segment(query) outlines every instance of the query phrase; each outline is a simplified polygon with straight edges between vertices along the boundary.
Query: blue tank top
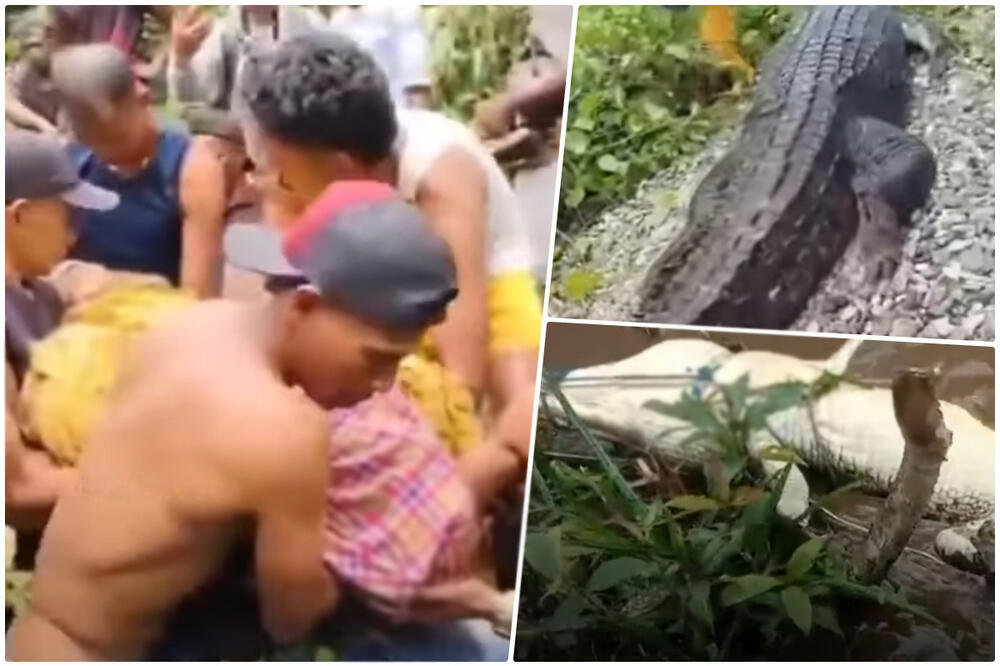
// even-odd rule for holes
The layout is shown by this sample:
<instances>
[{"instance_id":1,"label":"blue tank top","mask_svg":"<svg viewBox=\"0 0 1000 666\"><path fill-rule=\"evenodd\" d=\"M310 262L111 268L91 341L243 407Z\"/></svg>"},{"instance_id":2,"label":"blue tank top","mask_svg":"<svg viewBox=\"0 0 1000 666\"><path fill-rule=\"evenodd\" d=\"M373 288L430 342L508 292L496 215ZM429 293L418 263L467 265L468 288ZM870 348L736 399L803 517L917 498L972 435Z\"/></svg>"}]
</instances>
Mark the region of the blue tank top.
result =
<instances>
[{"instance_id":1,"label":"blue tank top","mask_svg":"<svg viewBox=\"0 0 1000 666\"><path fill-rule=\"evenodd\" d=\"M155 156L141 173L130 177L120 175L106 165L87 146L73 145L68 149L81 179L116 192L120 198L120 205L108 212L76 210L78 240L71 254L75 258L100 264L112 269L159 274L175 285L179 283L182 231L182 212L179 195L179 183L182 165L189 143L189 136L172 130L161 130Z\"/></svg>"}]
</instances>

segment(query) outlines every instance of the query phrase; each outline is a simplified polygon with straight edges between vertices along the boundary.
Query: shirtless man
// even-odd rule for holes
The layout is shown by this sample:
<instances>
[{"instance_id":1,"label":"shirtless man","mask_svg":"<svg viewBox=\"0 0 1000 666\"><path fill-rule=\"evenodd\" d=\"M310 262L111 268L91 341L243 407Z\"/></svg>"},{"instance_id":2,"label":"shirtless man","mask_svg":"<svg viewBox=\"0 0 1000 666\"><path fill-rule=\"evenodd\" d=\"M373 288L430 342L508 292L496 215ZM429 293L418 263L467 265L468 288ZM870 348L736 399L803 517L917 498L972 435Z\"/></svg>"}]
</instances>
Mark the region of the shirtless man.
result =
<instances>
[{"instance_id":1,"label":"shirtless man","mask_svg":"<svg viewBox=\"0 0 1000 666\"><path fill-rule=\"evenodd\" d=\"M289 230L284 248L290 264L307 278L307 283L263 303L201 303L164 322L142 339L122 376L113 401L79 465L81 485L68 491L54 510L38 558L30 611L16 619L7 637L8 660L139 660L161 633L170 611L205 583L220 566L237 537L253 536L256 581L264 624L277 643L300 639L340 596L334 580L323 568L321 531L328 479L329 422L324 410L350 405L392 384L398 359L412 351L426 328L440 319L456 294L454 262L446 245L407 204L392 201L384 213L371 218L304 225ZM233 256L243 251L237 242L227 249ZM285 259L275 250L275 263Z\"/></svg>"}]
</instances>

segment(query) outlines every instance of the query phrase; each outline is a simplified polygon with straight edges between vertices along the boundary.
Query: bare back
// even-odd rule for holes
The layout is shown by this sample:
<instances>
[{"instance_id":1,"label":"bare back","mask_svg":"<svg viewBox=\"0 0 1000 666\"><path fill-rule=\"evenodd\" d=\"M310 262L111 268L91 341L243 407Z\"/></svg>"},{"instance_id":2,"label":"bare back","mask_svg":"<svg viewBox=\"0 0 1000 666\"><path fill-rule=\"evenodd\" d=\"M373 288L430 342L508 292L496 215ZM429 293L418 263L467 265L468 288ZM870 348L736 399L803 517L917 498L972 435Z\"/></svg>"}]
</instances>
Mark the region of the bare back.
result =
<instances>
[{"instance_id":1,"label":"bare back","mask_svg":"<svg viewBox=\"0 0 1000 666\"><path fill-rule=\"evenodd\" d=\"M169 320L145 337L128 360L120 383L80 465L80 486L60 500L47 529L39 555L33 597L33 612L81 646L104 658L139 658L156 638L173 607L207 580L220 565L234 537L252 527L258 500L246 483L248 466L277 453L265 449L285 446L285 437L262 437L262 433L286 433L289 447L303 446L292 441L305 423L326 424L323 413L296 390L286 387L268 365L262 349L246 331L247 306L220 302L200 304Z\"/></svg>"}]
</instances>

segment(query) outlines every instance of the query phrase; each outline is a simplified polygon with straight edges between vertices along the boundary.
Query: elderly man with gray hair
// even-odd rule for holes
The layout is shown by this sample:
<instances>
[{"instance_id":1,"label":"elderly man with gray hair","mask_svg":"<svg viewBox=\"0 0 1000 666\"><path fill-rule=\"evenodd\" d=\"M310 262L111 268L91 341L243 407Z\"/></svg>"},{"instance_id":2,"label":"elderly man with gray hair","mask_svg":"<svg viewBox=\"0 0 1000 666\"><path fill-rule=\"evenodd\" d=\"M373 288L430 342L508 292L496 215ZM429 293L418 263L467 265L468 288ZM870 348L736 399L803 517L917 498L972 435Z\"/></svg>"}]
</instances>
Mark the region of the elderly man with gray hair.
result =
<instances>
[{"instance_id":1,"label":"elderly man with gray hair","mask_svg":"<svg viewBox=\"0 0 1000 666\"><path fill-rule=\"evenodd\" d=\"M69 150L80 178L118 194L122 203L112 211L87 213L81 216L78 241L72 254L75 258L100 264L112 269L155 274L202 297L218 294L221 259L221 244L226 184L222 166L213 150L206 144L174 130L159 127L152 111L148 90L136 82L127 56L110 44L90 44L63 49L53 58L52 77L76 143Z\"/></svg>"}]
</instances>

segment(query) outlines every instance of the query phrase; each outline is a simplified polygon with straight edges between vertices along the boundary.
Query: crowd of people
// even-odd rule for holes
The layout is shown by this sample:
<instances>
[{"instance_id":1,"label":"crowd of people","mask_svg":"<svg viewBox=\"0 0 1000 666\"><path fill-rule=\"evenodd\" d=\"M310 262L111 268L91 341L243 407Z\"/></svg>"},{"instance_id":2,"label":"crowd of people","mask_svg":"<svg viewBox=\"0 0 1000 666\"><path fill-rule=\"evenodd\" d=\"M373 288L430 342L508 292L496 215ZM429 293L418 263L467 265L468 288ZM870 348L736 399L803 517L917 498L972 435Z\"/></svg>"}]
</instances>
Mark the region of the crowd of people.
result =
<instances>
[{"instance_id":1,"label":"crowd of people","mask_svg":"<svg viewBox=\"0 0 1000 666\"><path fill-rule=\"evenodd\" d=\"M235 658L217 645L220 634L237 633L243 646L287 647L319 631L350 659L505 659L514 596L496 575L493 554L517 535L489 530L504 505L517 514L527 464L541 322L541 298L526 215L506 175L475 130L428 109L432 88L420 9L344 7L325 12L305 6L233 6L217 17L198 7L81 6L37 8L18 19L21 58L8 74L6 164L6 523L17 530L19 560L34 571L29 605L8 627L7 657L14 660L195 659ZM83 304L140 285L162 289L178 307L130 335L114 358L113 382L93 400L94 423L62 430L78 438L73 459L59 457L31 426L24 395L32 379L70 371L33 368L35 354L56 332L68 330ZM557 64L486 104L477 127L559 115L566 74ZM142 27L151 16L170 32L153 54L138 48ZM161 87L181 111L182 123L166 122L153 105ZM59 400L35 401L32 408L59 411Z\"/></svg>"}]
</instances>

